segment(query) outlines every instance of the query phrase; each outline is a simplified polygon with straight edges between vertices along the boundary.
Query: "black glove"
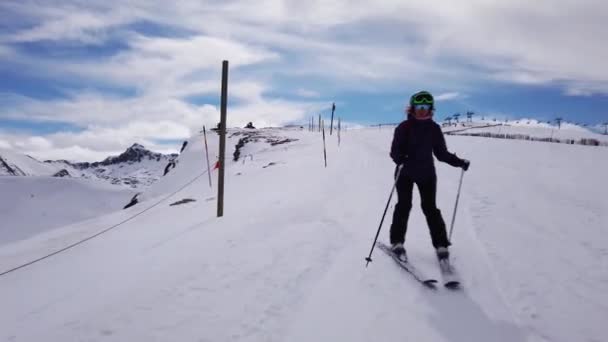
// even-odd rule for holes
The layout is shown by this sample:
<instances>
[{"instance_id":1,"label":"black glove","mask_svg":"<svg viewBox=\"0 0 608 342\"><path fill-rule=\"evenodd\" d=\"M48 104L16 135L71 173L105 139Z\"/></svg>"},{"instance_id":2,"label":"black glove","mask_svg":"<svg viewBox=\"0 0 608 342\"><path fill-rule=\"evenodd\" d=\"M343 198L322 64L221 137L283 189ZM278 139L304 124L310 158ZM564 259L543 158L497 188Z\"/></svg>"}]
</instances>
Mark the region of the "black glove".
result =
<instances>
[{"instance_id":1,"label":"black glove","mask_svg":"<svg viewBox=\"0 0 608 342\"><path fill-rule=\"evenodd\" d=\"M470 165L470 161L466 159L462 159L462 164L461 166L464 171L467 171L468 170Z\"/></svg>"}]
</instances>

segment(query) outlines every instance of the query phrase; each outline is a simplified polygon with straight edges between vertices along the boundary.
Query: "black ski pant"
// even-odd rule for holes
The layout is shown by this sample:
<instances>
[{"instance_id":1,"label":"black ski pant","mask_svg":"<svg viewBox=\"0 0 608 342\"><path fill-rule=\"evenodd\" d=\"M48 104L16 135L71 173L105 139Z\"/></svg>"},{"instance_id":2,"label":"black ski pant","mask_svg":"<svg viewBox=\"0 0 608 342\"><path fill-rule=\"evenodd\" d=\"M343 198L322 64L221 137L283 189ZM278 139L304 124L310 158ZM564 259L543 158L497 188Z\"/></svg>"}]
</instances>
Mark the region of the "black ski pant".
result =
<instances>
[{"instance_id":1,"label":"black ski pant","mask_svg":"<svg viewBox=\"0 0 608 342\"><path fill-rule=\"evenodd\" d=\"M425 216L430 232L432 243L435 248L440 247L446 247L450 245L447 236L445 223L439 210L436 205L436 199L437 179L435 175L424 181L414 181L404 174L401 174L396 186L398 197L398 201L394 209L393 218L390 231L390 239L391 243L404 243L408 220L412 205L412 195L414 183L417 185L420 194L422 210Z\"/></svg>"}]
</instances>

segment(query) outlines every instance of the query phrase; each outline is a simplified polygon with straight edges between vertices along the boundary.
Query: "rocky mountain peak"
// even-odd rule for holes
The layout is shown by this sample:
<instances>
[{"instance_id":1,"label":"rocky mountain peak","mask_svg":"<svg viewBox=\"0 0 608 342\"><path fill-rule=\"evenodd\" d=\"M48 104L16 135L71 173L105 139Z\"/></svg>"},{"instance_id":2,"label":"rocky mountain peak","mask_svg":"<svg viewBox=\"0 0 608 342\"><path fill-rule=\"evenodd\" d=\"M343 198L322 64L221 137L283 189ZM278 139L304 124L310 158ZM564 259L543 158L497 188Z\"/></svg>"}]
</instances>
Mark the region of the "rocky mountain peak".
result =
<instances>
[{"instance_id":1,"label":"rocky mountain peak","mask_svg":"<svg viewBox=\"0 0 608 342\"><path fill-rule=\"evenodd\" d=\"M143 145L136 143L135 143L126 150L143 150L147 151Z\"/></svg>"},{"instance_id":2,"label":"rocky mountain peak","mask_svg":"<svg viewBox=\"0 0 608 342\"><path fill-rule=\"evenodd\" d=\"M99 164L104 166L122 163L129 163L140 162L145 159L160 161L163 155L159 153L155 153L148 150L141 144L136 143L131 146L124 152L120 155L107 158Z\"/></svg>"}]
</instances>

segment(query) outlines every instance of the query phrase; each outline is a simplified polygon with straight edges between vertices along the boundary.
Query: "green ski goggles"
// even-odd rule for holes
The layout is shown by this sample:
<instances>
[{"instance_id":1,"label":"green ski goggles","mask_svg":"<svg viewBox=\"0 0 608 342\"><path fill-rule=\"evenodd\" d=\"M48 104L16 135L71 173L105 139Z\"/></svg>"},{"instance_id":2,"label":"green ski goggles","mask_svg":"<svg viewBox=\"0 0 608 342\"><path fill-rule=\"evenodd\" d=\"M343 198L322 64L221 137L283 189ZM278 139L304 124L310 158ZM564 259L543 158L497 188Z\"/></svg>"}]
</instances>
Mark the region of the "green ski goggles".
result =
<instances>
[{"instance_id":1,"label":"green ski goggles","mask_svg":"<svg viewBox=\"0 0 608 342\"><path fill-rule=\"evenodd\" d=\"M431 106L434 102L433 96L429 93L424 92L426 93L422 93L416 94L412 97L411 102L412 105L423 104L431 104Z\"/></svg>"}]
</instances>

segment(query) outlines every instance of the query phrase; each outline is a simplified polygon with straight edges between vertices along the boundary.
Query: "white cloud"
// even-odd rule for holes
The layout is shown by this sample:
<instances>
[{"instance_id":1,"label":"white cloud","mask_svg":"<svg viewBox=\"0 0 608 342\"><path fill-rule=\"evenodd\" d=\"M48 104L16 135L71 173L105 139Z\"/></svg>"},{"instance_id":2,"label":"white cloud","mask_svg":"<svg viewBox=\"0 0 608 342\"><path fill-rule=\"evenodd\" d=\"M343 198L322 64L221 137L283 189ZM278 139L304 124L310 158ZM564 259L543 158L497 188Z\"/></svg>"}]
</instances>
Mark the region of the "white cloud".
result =
<instances>
[{"instance_id":1,"label":"white cloud","mask_svg":"<svg viewBox=\"0 0 608 342\"><path fill-rule=\"evenodd\" d=\"M89 44L98 44L102 42L104 37L102 30L112 24L118 25L123 23L120 21L116 22L111 18L104 18L92 13L80 13L76 12L58 19L46 21L39 26L24 30L10 37L9 42L31 42L45 40L74 40Z\"/></svg>"},{"instance_id":2,"label":"white cloud","mask_svg":"<svg viewBox=\"0 0 608 342\"><path fill-rule=\"evenodd\" d=\"M572 81L581 78L608 80L602 64L608 53L608 49L580 36L593 36L603 31L603 18L599 15L607 5L600 2L575 3L567 0L552 3L515 1L507 4L501 1L476 0L462 4L442 0L432 7L421 3L405 3L397 1L382 1L362 5L354 1L340 0L322 6L314 2L304 4L287 1L268 1L253 4L247 1L207 4L196 1L183 1L173 4L157 1L132 1L126 6L117 6L113 0L86 4L70 2L56 10L43 12L39 26L19 32L15 36L32 35L31 31L48 32L57 39L67 39L82 32L100 32L98 36L119 25L145 20L172 27L179 27L196 33L193 39L148 38L126 34L131 50L93 68L86 63L76 70L80 74L91 74L122 83L144 85L157 84L158 79L151 70L163 75L176 75L171 80L197 69L209 56L213 56L211 65L216 68L227 55L237 63L239 56L248 56L221 43L252 47L267 58L246 60L246 64L272 61L277 64L269 68L278 73L290 73L297 76L323 76L332 81L373 81L373 85L363 85L373 88L391 81L415 80L438 84L485 77L486 72L503 81L539 84L559 80ZM474 70L445 60L455 56L482 70ZM60 30L45 29L60 21L67 28ZM277 50L292 60L276 63L279 57ZM180 82L160 82L168 87ZM28 11L39 5L30 2ZM94 14L95 20L86 20Z\"/></svg>"},{"instance_id":3,"label":"white cloud","mask_svg":"<svg viewBox=\"0 0 608 342\"><path fill-rule=\"evenodd\" d=\"M39 25L14 33L12 39L33 41L39 39L69 40L81 37L83 41L101 39L112 28L143 20L190 30L210 39L223 39L247 44L254 43L262 47L294 53L305 52L304 70L323 70L333 76L337 73L367 78L384 78L419 70L417 78L422 79L438 67L442 70L454 70L454 65L437 61L438 56L459 57L481 67L491 67L501 60L505 69L492 71L506 75L512 72L519 76L503 79L518 82L530 82L520 74L527 71L541 75L542 80L575 80L581 78L599 78L605 82L608 77L602 66L608 54L608 48L584 37L600 36L604 29L603 15L608 8L607 3L597 0L578 2L571 0L529 2L525 1L474 0L464 3L455 3L449 0L437 1L433 5L387 0L364 4L350 0L337 0L329 4L314 1L304 3L274 0L261 2L239 1L207 3L192 0L169 3L162 1L131 1L127 4L113 0L87 2L69 1L41 6L32 0L21 5L3 5L20 13L34 15ZM161 50L183 49L183 43L169 40L148 42L139 38L142 50L153 54ZM211 46L194 50L189 55L196 60L202 51L215 52L212 42L202 42ZM129 56L117 60L118 65L125 61L125 69L138 70L136 63L129 63ZM340 53L348 46L356 53ZM148 62L156 59L149 56Z\"/></svg>"},{"instance_id":4,"label":"white cloud","mask_svg":"<svg viewBox=\"0 0 608 342\"><path fill-rule=\"evenodd\" d=\"M73 98L49 101L45 101L9 94L0 94L0 103L6 104L0 108L0 116L20 120L50 121L68 123L84 128L99 127L108 127L117 130L129 130L129 135L140 134L152 136L156 134L168 139L186 137L188 133L199 129L203 124L215 126L219 119L219 109L211 105L195 105L176 98L167 98L160 96L144 96L133 98L112 97L96 93L82 93ZM267 85L250 81L229 84L230 115L227 119L238 124L251 121L257 116L269 124L279 124L293 120L308 113L320 109L322 105L316 102L299 102L276 99L267 99L263 94L268 90ZM115 134L111 133L108 138Z\"/></svg>"},{"instance_id":5,"label":"white cloud","mask_svg":"<svg viewBox=\"0 0 608 342\"><path fill-rule=\"evenodd\" d=\"M252 102L242 106L237 106L233 107L229 110L229 114L232 118L228 119L228 125L235 127L242 127L248 122L253 122L256 127L280 126L297 121L306 122L311 113L318 113L319 110L326 108L326 103L302 103L280 100L262 100L260 101Z\"/></svg>"},{"instance_id":6,"label":"white cloud","mask_svg":"<svg viewBox=\"0 0 608 342\"><path fill-rule=\"evenodd\" d=\"M608 58L608 46L587 37L603 37L608 3L597 0L526 1L472 0L465 3L441 0L432 4L387 0L368 2L336 0L329 3L316 0L307 2L272 0L257 2L238 0L227 2L136 0L126 2L115 0L40 1L0 2L0 12L7 13L10 29L0 33L0 63L49 81L70 80L91 85L88 90L69 91L66 99L46 101L5 94L0 100L0 117L26 120L67 122L83 128L83 132L46 136L52 147L19 138L20 145L41 150L59 149L78 154L85 151L118 150L135 139L181 139L204 124L214 127L219 118L220 68L222 60L230 60L229 89L229 121L237 127L251 121L260 126L286 123L303 119L323 106L315 101L323 95L352 90L374 92L393 91L412 84L421 89L460 90L466 92L479 80L525 84L559 84L568 95L579 96L608 92L608 70L603 66ZM127 48L113 55L61 59L42 56L12 49L11 42L55 42L84 47L107 43L110 39ZM136 31L129 25L143 22L184 33L162 37L146 36L145 30ZM118 87L134 92L129 98L94 91L98 86ZM267 95L278 89L305 98L301 101L289 101ZM437 101L463 98L462 92L438 92ZM206 106L189 103L185 97L211 98ZM4 137L14 147L16 140ZM320 85L312 90L310 84Z\"/></svg>"},{"instance_id":7,"label":"white cloud","mask_svg":"<svg viewBox=\"0 0 608 342\"><path fill-rule=\"evenodd\" d=\"M30 155L40 160L50 160L66 159L71 161L84 162L100 161L111 155L118 155L135 142L140 143L150 150L165 153L176 153L180 146L172 146L162 145L150 139L139 137L135 140L128 130L116 131L105 129L93 129L84 132L76 133L58 133L45 136L32 136L25 134L10 134L0 133L0 148L7 148L16 152ZM8 143L1 142L12 141L12 145ZM114 134L114 139L110 138Z\"/></svg>"},{"instance_id":8,"label":"white cloud","mask_svg":"<svg viewBox=\"0 0 608 342\"><path fill-rule=\"evenodd\" d=\"M12 56L13 55L13 51L9 46L3 45L0 44L0 57L3 58L7 58Z\"/></svg>"},{"instance_id":9,"label":"white cloud","mask_svg":"<svg viewBox=\"0 0 608 342\"><path fill-rule=\"evenodd\" d=\"M157 122L166 119L181 122L188 126L195 125L205 116L209 114L212 106L196 106L177 99L146 96L125 99L92 93L84 93L74 98L46 101L21 97L9 97L9 101L13 104L0 109L0 115L14 119L44 121L66 122L82 127L93 125L107 125L117 127L123 127L131 121L143 120Z\"/></svg>"},{"instance_id":10,"label":"white cloud","mask_svg":"<svg viewBox=\"0 0 608 342\"><path fill-rule=\"evenodd\" d=\"M108 151L95 148L84 148L73 144L72 146L63 148L57 148L42 150L23 150L19 152L29 155L39 160L67 160L73 162L94 162L101 161L111 155L117 155L123 152L119 150Z\"/></svg>"},{"instance_id":11,"label":"white cloud","mask_svg":"<svg viewBox=\"0 0 608 342\"><path fill-rule=\"evenodd\" d=\"M38 136L34 136L32 137L28 137L25 141L25 147L26 145L28 149L49 149L53 147L53 144L47 139L43 137Z\"/></svg>"},{"instance_id":12,"label":"white cloud","mask_svg":"<svg viewBox=\"0 0 608 342\"><path fill-rule=\"evenodd\" d=\"M571 82L567 84L566 95L573 96L583 96L587 97L599 93L608 94L608 84L603 82Z\"/></svg>"},{"instance_id":13,"label":"white cloud","mask_svg":"<svg viewBox=\"0 0 608 342\"><path fill-rule=\"evenodd\" d=\"M321 96L322 95L318 92L313 90L301 88L300 88L295 91L296 95L307 98L317 98Z\"/></svg>"},{"instance_id":14,"label":"white cloud","mask_svg":"<svg viewBox=\"0 0 608 342\"><path fill-rule=\"evenodd\" d=\"M84 129L78 132L59 132L42 136L30 136L25 132L18 135L0 134L0 139L19 151L46 159L68 159L86 161L96 161L101 156L119 153L132 144L138 142L155 151L168 149L154 142L159 139L176 140L187 139L204 125L208 127L215 127L219 121L219 112L216 107L209 105L196 106L177 100L165 100L153 98L121 99L114 99L92 94L87 94L77 99L56 101L48 103L21 97L12 99L15 103L22 102L21 107L26 112L18 111L13 113L18 119L21 115L38 118L36 120L69 122ZM265 89L260 85L246 82L233 98L246 100L228 107L228 127L242 127L251 120L257 127L276 126L299 121L305 122L303 118L326 107L326 103L306 102L292 102L280 100L267 100L261 95ZM91 151L96 151L87 155Z\"/></svg>"},{"instance_id":15,"label":"white cloud","mask_svg":"<svg viewBox=\"0 0 608 342\"><path fill-rule=\"evenodd\" d=\"M219 89L222 60L228 60L230 71L233 72L240 67L278 59L279 55L267 49L213 37L198 36L185 39L151 38L135 35L129 43L131 48L114 56L107 60L65 64L60 67L61 71L100 82L107 82L118 85L132 87L147 92L187 95L192 91L197 92L209 92L214 89L213 84ZM193 83L202 85L200 91L193 89Z\"/></svg>"},{"instance_id":16,"label":"white cloud","mask_svg":"<svg viewBox=\"0 0 608 342\"><path fill-rule=\"evenodd\" d=\"M608 47L596 43L594 39L582 38L601 35L603 30L602 18L608 9L608 3L596 1L577 2L564 0L556 2L525 2L521 1L499 4L490 2L472 9L471 16L466 20L452 21L450 32L434 38L440 39L443 53L462 56L474 64L485 68L500 79L507 81L526 84L544 84L558 82L565 84L582 80L602 80L603 84L608 84L608 71L600 66L608 56Z\"/></svg>"},{"instance_id":17,"label":"white cloud","mask_svg":"<svg viewBox=\"0 0 608 342\"><path fill-rule=\"evenodd\" d=\"M62 41L74 41L86 44L100 44L108 38L108 33L112 28L131 23L144 13L135 7L113 6L113 1L92 1L88 3L68 0L66 1L48 1L42 4L35 1L5 2L0 5L0 10L28 21L33 25L24 25L23 29L8 34L0 35L0 41L11 42Z\"/></svg>"},{"instance_id":18,"label":"white cloud","mask_svg":"<svg viewBox=\"0 0 608 342\"><path fill-rule=\"evenodd\" d=\"M446 101L455 99L461 97L461 94L458 92L449 92L447 93L443 93L436 96L434 96L435 100L440 101Z\"/></svg>"},{"instance_id":19,"label":"white cloud","mask_svg":"<svg viewBox=\"0 0 608 342\"><path fill-rule=\"evenodd\" d=\"M585 87L581 87L571 86L573 87L569 87L566 91L566 94L572 96L584 96L588 97L592 95L593 95L594 92L589 88Z\"/></svg>"},{"instance_id":20,"label":"white cloud","mask_svg":"<svg viewBox=\"0 0 608 342\"><path fill-rule=\"evenodd\" d=\"M152 69L163 75L182 75L199 67L209 55L216 56L211 64L216 67L223 56L244 56L241 52L230 53L231 48L217 43L225 41L247 46L254 44L263 55L277 49L302 58L273 66L274 71L286 73L295 71L295 75L321 75L333 80L401 81L414 79L443 84L446 78L453 82L463 78L484 77L485 72L502 81L538 84L558 80L573 81L588 78L606 83L608 79L603 63L608 54L608 48L582 37L598 36L603 30L603 18L607 5L599 1L576 2L567 0L549 3L541 2L476 0L458 4L445 0L433 5L384 0L363 5L354 1L340 0L321 6L317 2L266 1L256 4L246 1L204 3L196 1L181 1L172 5L161 1L134 1L118 6L115 0L82 3L71 0L53 10L29 1L19 7L22 13L35 13L40 20L39 25L16 33L12 39L69 39L84 35L102 36L108 31L120 25L145 20L173 27L180 27L197 33L198 37L186 41L171 39L151 39L135 36L127 38L132 50L115 58L105 66L93 68L86 64L79 73L92 74L123 83L156 84ZM464 67L437 60L439 56L460 58L483 69L474 72ZM269 59L278 58L278 54L269 53ZM168 86L180 83L162 82ZM38 36L44 32L48 37Z\"/></svg>"}]
</instances>

